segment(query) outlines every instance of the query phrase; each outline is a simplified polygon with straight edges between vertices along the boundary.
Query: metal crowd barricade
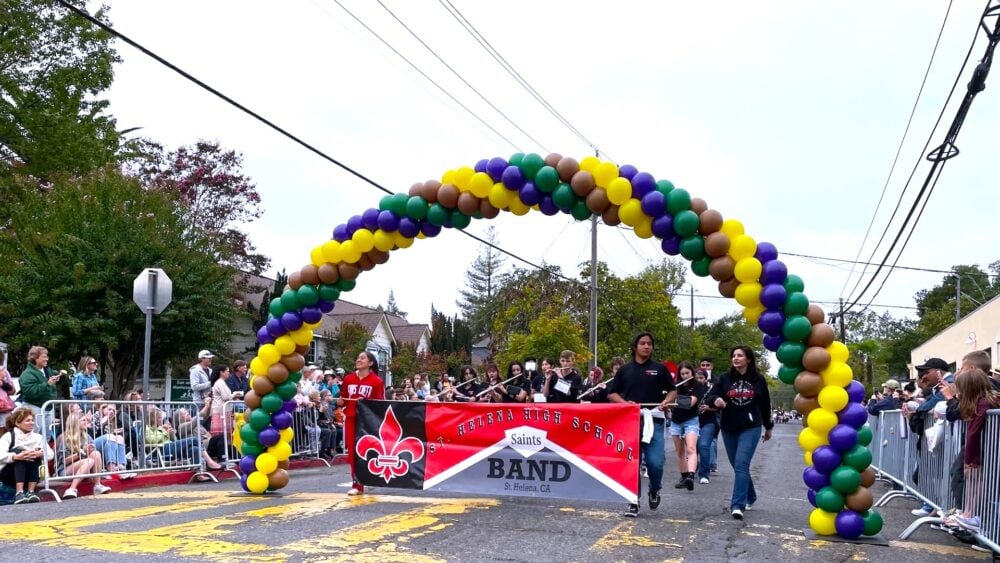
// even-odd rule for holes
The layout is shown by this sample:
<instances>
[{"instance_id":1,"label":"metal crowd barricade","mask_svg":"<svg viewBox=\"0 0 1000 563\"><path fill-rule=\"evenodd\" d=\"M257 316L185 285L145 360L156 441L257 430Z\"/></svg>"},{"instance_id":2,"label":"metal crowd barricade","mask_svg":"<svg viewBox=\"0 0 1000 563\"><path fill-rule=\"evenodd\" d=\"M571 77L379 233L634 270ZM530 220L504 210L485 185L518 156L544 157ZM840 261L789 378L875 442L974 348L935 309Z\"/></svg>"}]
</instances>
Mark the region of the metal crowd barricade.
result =
<instances>
[{"instance_id":1,"label":"metal crowd barricade","mask_svg":"<svg viewBox=\"0 0 1000 563\"><path fill-rule=\"evenodd\" d=\"M121 401L90 401L52 400L43 404L37 423L47 442L52 444L54 459L44 467L44 484L39 493L48 493L61 503L60 495L51 486L57 482L90 481L97 487L102 477L127 478L137 473L170 470L194 471L189 483L202 474L216 480L205 468L201 438L197 430L199 407L191 402ZM147 433L163 429L169 436L175 420L185 426L181 429L175 428L170 440L159 444L147 443ZM70 439L68 429L78 429L87 434L87 441Z\"/></svg>"},{"instance_id":2,"label":"metal crowd barricade","mask_svg":"<svg viewBox=\"0 0 1000 563\"><path fill-rule=\"evenodd\" d=\"M245 403L241 400L226 401L223 406L223 436L224 454L223 458L219 461L223 468L222 472L231 472L239 479L240 473L238 468L240 456L233 443L233 434L236 428L235 419L236 414L241 413L245 410Z\"/></svg>"},{"instance_id":3,"label":"metal crowd barricade","mask_svg":"<svg viewBox=\"0 0 1000 563\"><path fill-rule=\"evenodd\" d=\"M292 457L302 459L314 458L323 462L327 467L331 467L331 463L320 455L320 438L322 431L318 423L318 410L310 407L296 409L293 414L293 427L294 434L292 442Z\"/></svg>"},{"instance_id":4,"label":"metal crowd barricade","mask_svg":"<svg viewBox=\"0 0 1000 563\"><path fill-rule=\"evenodd\" d=\"M981 521L980 532L977 539L996 553L1000 553L1000 409L988 411L985 427L983 431L982 452L982 465L979 471L980 478L978 483L966 482L964 494L966 506L972 506L974 515L979 516Z\"/></svg>"},{"instance_id":5,"label":"metal crowd barricade","mask_svg":"<svg viewBox=\"0 0 1000 563\"><path fill-rule=\"evenodd\" d=\"M911 443L907 426L900 410L893 410L879 412L877 440L879 453L874 459L873 464L877 462L876 468L880 479L886 480L898 486L904 485L907 461L909 457ZM905 490L893 490L881 498L876 505L881 506L897 496L905 496Z\"/></svg>"}]
</instances>

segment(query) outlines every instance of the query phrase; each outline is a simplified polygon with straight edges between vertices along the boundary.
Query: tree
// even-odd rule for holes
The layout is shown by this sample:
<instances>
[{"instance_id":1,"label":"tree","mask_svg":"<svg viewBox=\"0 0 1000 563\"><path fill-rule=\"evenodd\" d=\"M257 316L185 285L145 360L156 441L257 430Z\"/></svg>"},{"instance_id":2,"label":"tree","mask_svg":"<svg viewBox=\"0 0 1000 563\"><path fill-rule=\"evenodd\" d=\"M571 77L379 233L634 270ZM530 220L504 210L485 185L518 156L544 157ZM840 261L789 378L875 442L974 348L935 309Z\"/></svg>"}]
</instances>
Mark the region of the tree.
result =
<instances>
[{"instance_id":1,"label":"tree","mask_svg":"<svg viewBox=\"0 0 1000 563\"><path fill-rule=\"evenodd\" d=\"M34 176L45 184L56 171L85 174L113 161L118 148L119 137L114 119L104 113L109 103L99 96L112 84L114 64L120 60L111 43L112 37L84 19L47 0L20 0L15 2L0 2L0 144L0 172ZM93 13L98 20L108 22L106 6ZM82 0L69 0L73 5L84 8L87 3Z\"/></svg>"},{"instance_id":2,"label":"tree","mask_svg":"<svg viewBox=\"0 0 1000 563\"><path fill-rule=\"evenodd\" d=\"M695 328L698 339L697 348L684 357L693 361L705 356L713 357L714 373L721 373L730 369L730 352L734 346L745 345L750 346L754 351L757 358L757 365L761 373L769 372L769 366L767 350L763 347L761 334L758 328L747 323L741 313L732 313L713 322L699 325Z\"/></svg>"},{"instance_id":3,"label":"tree","mask_svg":"<svg viewBox=\"0 0 1000 563\"><path fill-rule=\"evenodd\" d=\"M438 374L447 371L448 364L446 357L437 354L417 353L415 344L407 343L400 346L393 356L391 366L394 378L409 377L418 373L431 373Z\"/></svg>"},{"instance_id":4,"label":"tree","mask_svg":"<svg viewBox=\"0 0 1000 563\"><path fill-rule=\"evenodd\" d=\"M269 305L272 299L281 295L287 283L287 274L283 268L280 273L278 273L274 282L270 287L259 287L248 284L246 284L250 294L255 294L262 291L261 301L258 306L254 307L252 301L247 301L246 306L247 314L251 321L252 328L254 335L262 327L266 324L270 314ZM244 350L244 353L256 350L256 346Z\"/></svg>"},{"instance_id":5,"label":"tree","mask_svg":"<svg viewBox=\"0 0 1000 563\"><path fill-rule=\"evenodd\" d=\"M398 316L406 320L407 312L400 310L398 306L394 297L394 292L390 289L385 311L388 314Z\"/></svg>"},{"instance_id":6,"label":"tree","mask_svg":"<svg viewBox=\"0 0 1000 563\"><path fill-rule=\"evenodd\" d=\"M358 354L366 349L368 343L371 339L371 333L362 325L354 321L341 323L335 334L336 346L339 352L340 362L345 364L350 367L345 367L348 371L352 370L354 366L353 360ZM379 366L384 370L385 366Z\"/></svg>"},{"instance_id":7,"label":"tree","mask_svg":"<svg viewBox=\"0 0 1000 563\"><path fill-rule=\"evenodd\" d=\"M552 307L530 323L528 332L512 335L506 346L497 357L498 365L505 366L515 360L522 360L527 356L557 358L563 350L572 350L576 355L577 364L581 366L589 359L590 354L587 348L587 342L583 328L571 315Z\"/></svg>"},{"instance_id":8,"label":"tree","mask_svg":"<svg viewBox=\"0 0 1000 563\"><path fill-rule=\"evenodd\" d=\"M490 245L484 245L479 255L466 272L466 287L460 290L461 299L457 303L472 332L473 338L492 336L491 330L498 305L495 298L500 285L500 278L504 263L502 255L492 246L497 244L496 230L492 226L487 229L486 239Z\"/></svg>"},{"instance_id":9,"label":"tree","mask_svg":"<svg viewBox=\"0 0 1000 563\"><path fill-rule=\"evenodd\" d=\"M472 340L472 334L468 324L458 316L450 317L444 315L435 309L432 304L431 317L431 353L446 356L458 352L462 353L467 357L471 354Z\"/></svg>"},{"instance_id":10,"label":"tree","mask_svg":"<svg viewBox=\"0 0 1000 563\"><path fill-rule=\"evenodd\" d=\"M510 340L515 335L529 332L531 323L551 310L563 312L578 320L585 317L588 311L585 300L588 293L585 285L562 278L560 268L543 264L545 269L524 269L516 268L502 278L496 294L497 311L493 320L491 346L494 353L502 351L510 345Z\"/></svg>"},{"instance_id":11,"label":"tree","mask_svg":"<svg viewBox=\"0 0 1000 563\"><path fill-rule=\"evenodd\" d=\"M113 398L132 386L143 362L144 316L132 301L133 278L146 267L162 267L173 280L173 303L154 319L151 365L162 367L167 361L186 366L199 348L224 350L231 340L235 317L244 311L236 305L235 272L195 246L186 244L185 225L174 212L175 203L169 193L144 191L136 181L122 177L117 170L107 169L82 177L53 176L51 190L17 189L22 196L6 205L12 217L0 233L0 263L11 265L0 272L0 339L20 350L38 343L50 348L54 366L89 353L100 360L105 381L110 377ZM10 180L30 186L30 177Z\"/></svg>"}]
</instances>

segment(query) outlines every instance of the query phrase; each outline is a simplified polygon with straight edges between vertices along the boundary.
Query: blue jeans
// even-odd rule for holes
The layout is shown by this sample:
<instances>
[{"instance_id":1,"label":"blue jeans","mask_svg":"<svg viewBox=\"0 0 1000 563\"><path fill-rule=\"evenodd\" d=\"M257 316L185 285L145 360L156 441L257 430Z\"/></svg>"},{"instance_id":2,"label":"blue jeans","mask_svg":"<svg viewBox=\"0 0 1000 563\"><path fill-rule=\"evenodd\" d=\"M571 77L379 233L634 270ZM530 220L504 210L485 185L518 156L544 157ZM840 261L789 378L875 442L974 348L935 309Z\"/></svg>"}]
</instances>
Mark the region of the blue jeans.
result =
<instances>
[{"instance_id":1,"label":"blue jeans","mask_svg":"<svg viewBox=\"0 0 1000 563\"><path fill-rule=\"evenodd\" d=\"M111 437L105 434L98 437L94 440L95 447L101 454L105 464L115 464L124 466L127 460L126 455L125 443L118 443L110 439Z\"/></svg>"},{"instance_id":2,"label":"blue jeans","mask_svg":"<svg viewBox=\"0 0 1000 563\"><path fill-rule=\"evenodd\" d=\"M711 443L711 447L709 451L709 463L710 469L717 469L718 440L718 436L713 435L713 438Z\"/></svg>"},{"instance_id":3,"label":"blue jeans","mask_svg":"<svg viewBox=\"0 0 1000 563\"><path fill-rule=\"evenodd\" d=\"M187 437L182 439L165 443L161 445L164 457L176 459L188 459L195 463L201 463L201 445L200 440L196 437Z\"/></svg>"},{"instance_id":4,"label":"blue jeans","mask_svg":"<svg viewBox=\"0 0 1000 563\"><path fill-rule=\"evenodd\" d=\"M743 510L747 504L756 503L757 497L750 472L750 464L762 434L762 428L759 426L736 433L724 431L721 432L729 461L734 470L734 483L730 509L738 509Z\"/></svg>"},{"instance_id":5,"label":"blue jeans","mask_svg":"<svg viewBox=\"0 0 1000 563\"><path fill-rule=\"evenodd\" d=\"M662 478L665 459L664 424L664 419L653 418L653 433L651 441L648 444L640 442L641 458L644 462L648 472L649 487L651 492L659 491L662 487ZM639 492L641 497L641 476L639 479ZM640 437L642 434L642 425L640 421Z\"/></svg>"},{"instance_id":6,"label":"blue jeans","mask_svg":"<svg viewBox=\"0 0 1000 563\"><path fill-rule=\"evenodd\" d=\"M697 473L699 478L709 478L714 456L712 454L713 446L716 442L716 424L712 422L701 427L699 435L698 446L698 469Z\"/></svg>"}]
</instances>

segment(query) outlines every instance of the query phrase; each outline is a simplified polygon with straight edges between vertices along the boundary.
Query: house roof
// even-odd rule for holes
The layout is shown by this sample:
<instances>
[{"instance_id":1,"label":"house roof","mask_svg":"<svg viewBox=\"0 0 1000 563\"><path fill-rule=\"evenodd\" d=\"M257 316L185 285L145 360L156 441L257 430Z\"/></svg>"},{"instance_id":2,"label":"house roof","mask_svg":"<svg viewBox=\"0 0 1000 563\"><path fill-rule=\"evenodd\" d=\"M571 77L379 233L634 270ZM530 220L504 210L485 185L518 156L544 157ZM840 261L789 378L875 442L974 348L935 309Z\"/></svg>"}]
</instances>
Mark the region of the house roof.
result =
<instances>
[{"instance_id":1,"label":"house roof","mask_svg":"<svg viewBox=\"0 0 1000 563\"><path fill-rule=\"evenodd\" d=\"M392 331L398 344L412 344L418 346L422 337L429 332L429 326L420 324L407 324L403 325L392 325Z\"/></svg>"}]
</instances>

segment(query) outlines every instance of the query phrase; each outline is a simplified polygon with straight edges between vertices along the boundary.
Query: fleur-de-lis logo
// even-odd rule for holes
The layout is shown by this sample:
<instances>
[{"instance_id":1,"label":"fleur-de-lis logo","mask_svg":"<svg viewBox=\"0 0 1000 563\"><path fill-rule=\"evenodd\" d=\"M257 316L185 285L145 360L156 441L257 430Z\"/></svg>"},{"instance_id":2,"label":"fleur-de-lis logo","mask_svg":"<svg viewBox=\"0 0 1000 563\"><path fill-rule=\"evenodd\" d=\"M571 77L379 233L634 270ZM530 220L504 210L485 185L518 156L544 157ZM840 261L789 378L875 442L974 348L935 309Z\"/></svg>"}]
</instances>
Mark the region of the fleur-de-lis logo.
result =
<instances>
[{"instance_id":1,"label":"fleur-de-lis logo","mask_svg":"<svg viewBox=\"0 0 1000 563\"><path fill-rule=\"evenodd\" d=\"M419 461L424 455L424 444L418 439L411 437L402 438L402 428L390 406L380 426L378 439L371 435L364 436L358 442L358 453L367 460L369 453L375 453L376 457L368 460L368 469L371 474L381 476L387 484L395 477L406 475L409 471L410 464ZM411 454L409 460L399 457L405 453Z\"/></svg>"}]
</instances>

